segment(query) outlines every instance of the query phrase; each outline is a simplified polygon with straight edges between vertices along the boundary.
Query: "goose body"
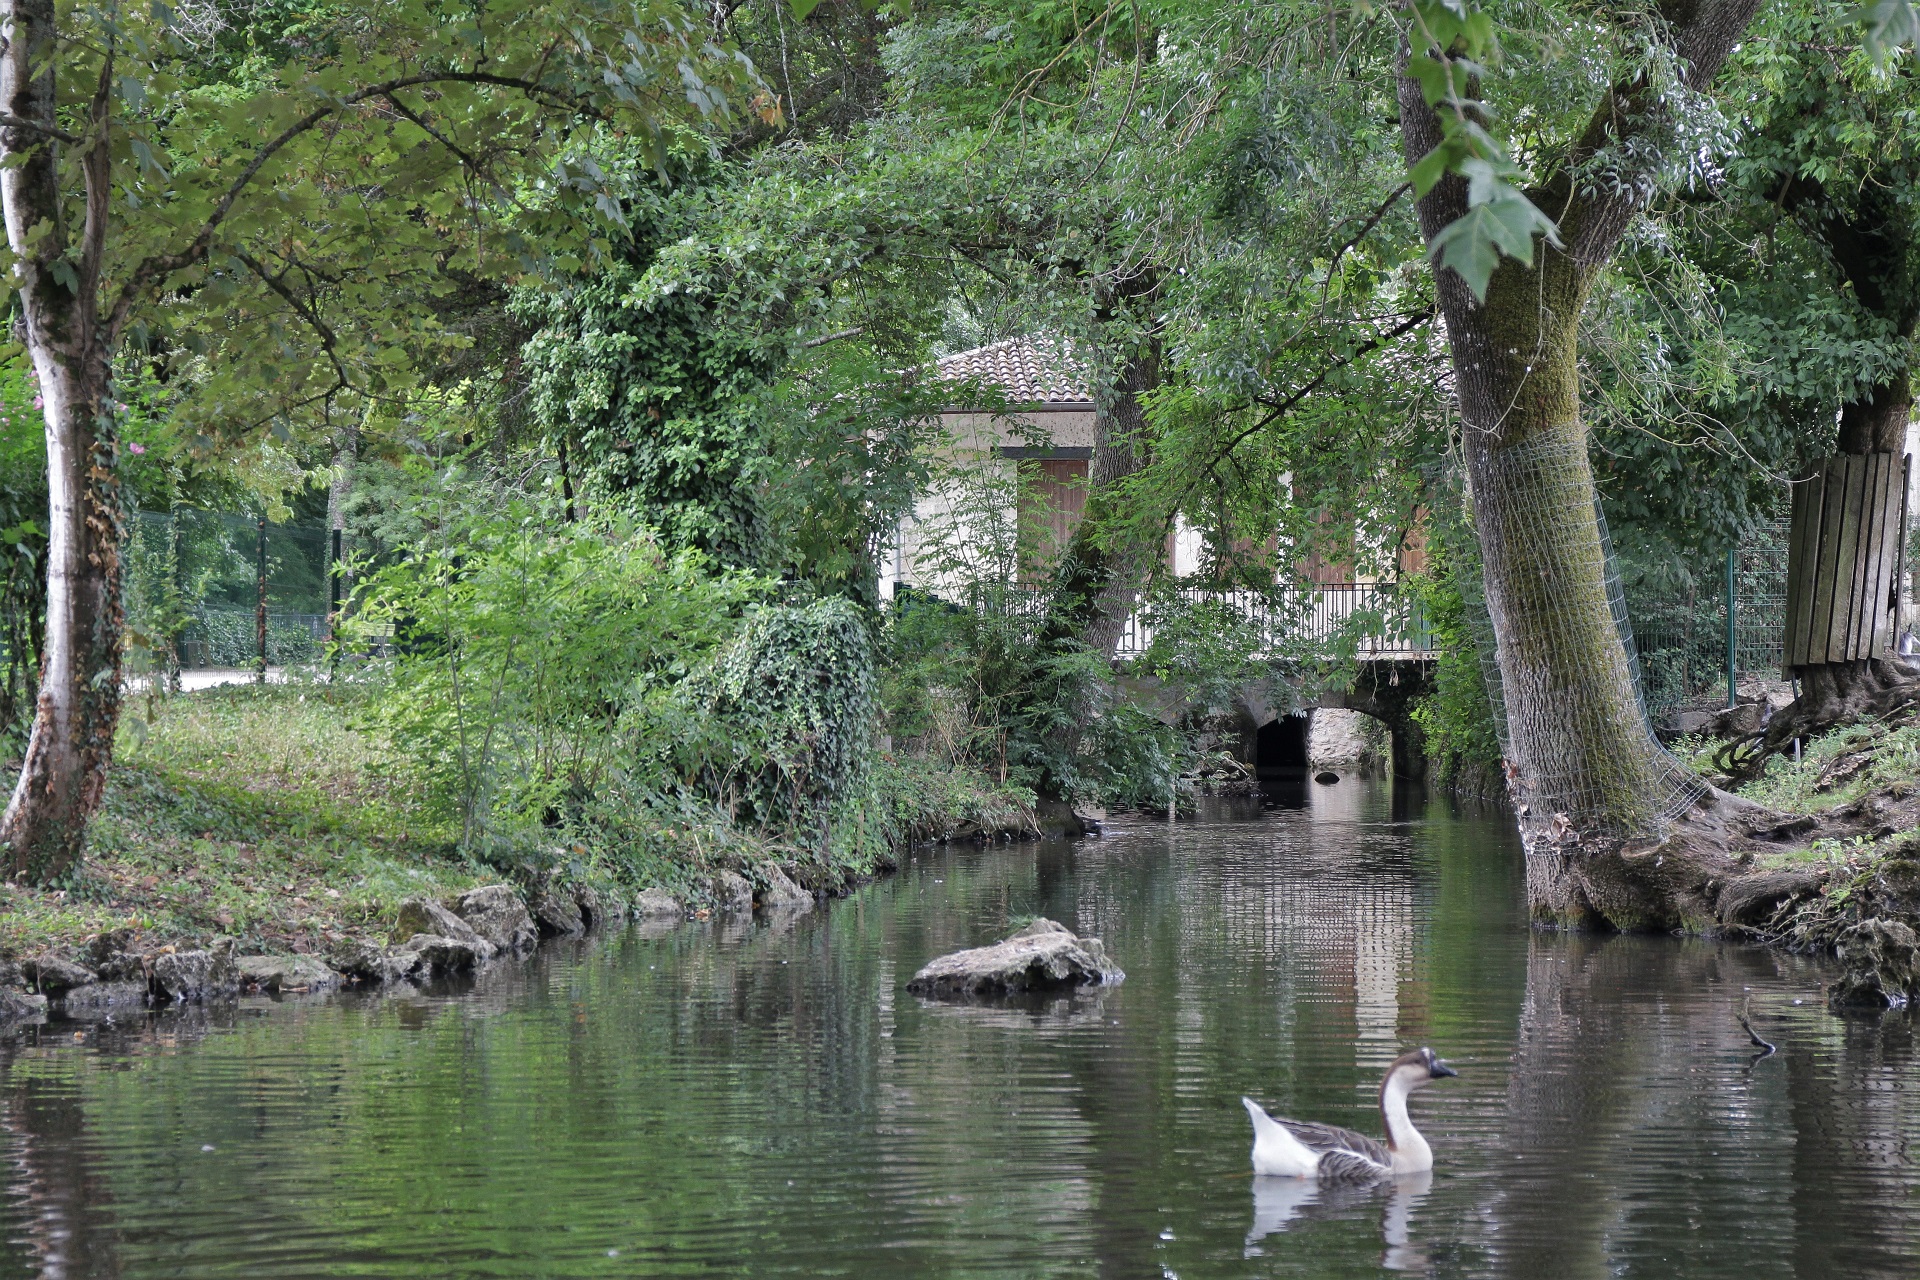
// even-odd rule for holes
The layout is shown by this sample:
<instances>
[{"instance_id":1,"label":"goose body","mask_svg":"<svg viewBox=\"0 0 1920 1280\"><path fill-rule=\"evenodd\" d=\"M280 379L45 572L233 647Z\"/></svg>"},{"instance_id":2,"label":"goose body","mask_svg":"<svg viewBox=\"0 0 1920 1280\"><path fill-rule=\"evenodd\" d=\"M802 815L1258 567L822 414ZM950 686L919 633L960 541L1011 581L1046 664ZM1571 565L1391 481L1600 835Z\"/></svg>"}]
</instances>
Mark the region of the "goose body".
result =
<instances>
[{"instance_id":1,"label":"goose body","mask_svg":"<svg viewBox=\"0 0 1920 1280\"><path fill-rule=\"evenodd\" d=\"M1252 1163L1255 1175L1316 1179L1332 1182L1370 1182L1393 1176L1431 1171L1433 1161L1431 1147L1413 1126L1406 1107L1409 1095L1439 1078L1456 1076L1456 1072L1426 1047L1401 1056L1388 1069L1381 1084L1380 1103L1386 1143L1340 1127L1274 1117L1250 1098L1241 1098L1253 1125Z\"/></svg>"}]
</instances>

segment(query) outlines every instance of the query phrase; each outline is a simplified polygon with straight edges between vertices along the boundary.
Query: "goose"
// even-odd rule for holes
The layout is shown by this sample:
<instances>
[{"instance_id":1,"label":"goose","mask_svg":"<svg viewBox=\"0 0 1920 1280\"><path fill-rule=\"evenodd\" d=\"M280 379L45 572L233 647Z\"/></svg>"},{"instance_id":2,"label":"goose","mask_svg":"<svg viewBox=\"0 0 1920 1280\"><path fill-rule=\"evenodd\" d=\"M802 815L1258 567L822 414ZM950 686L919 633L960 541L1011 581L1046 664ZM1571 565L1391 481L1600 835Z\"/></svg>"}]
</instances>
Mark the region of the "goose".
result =
<instances>
[{"instance_id":1,"label":"goose","mask_svg":"<svg viewBox=\"0 0 1920 1280\"><path fill-rule=\"evenodd\" d=\"M1249 1097L1241 1098L1253 1125L1252 1164L1255 1175L1318 1179L1327 1182L1366 1182L1432 1170L1433 1159L1430 1147L1411 1122L1407 1108L1408 1095L1440 1078L1455 1077L1458 1073L1435 1055L1432 1049L1424 1047L1402 1055L1389 1066L1380 1087L1380 1107L1387 1140L1385 1146L1371 1138L1347 1129L1274 1117Z\"/></svg>"}]
</instances>

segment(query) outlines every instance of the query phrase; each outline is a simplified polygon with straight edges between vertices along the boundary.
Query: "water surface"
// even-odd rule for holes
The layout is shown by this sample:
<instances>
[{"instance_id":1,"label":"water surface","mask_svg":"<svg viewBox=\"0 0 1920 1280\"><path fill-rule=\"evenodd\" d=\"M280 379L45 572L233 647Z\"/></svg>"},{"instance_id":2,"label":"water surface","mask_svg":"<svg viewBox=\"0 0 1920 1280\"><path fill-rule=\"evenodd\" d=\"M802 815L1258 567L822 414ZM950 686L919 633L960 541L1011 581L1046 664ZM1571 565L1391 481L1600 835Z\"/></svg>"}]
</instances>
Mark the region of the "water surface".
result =
<instances>
[{"instance_id":1,"label":"water surface","mask_svg":"<svg viewBox=\"0 0 1920 1280\"><path fill-rule=\"evenodd\" d=\"M1908 1020L1839 1021L1821 1009L1822 968L1760 950L1665 939L1552 937L1525 929L1517 852L1504 823L1352 780L1179 825L1118 823L1104 840L919 851L900 874L807 917L635 931L557 946L463 988L396 997L262 999L117 1023L51 1023L0 1046L0 1276L215 1277L933 1276L1438 1277L1884 1277L1920 1275L1920 1224L1913 1213L1914 1043ZM1376 1088L1384 1064L1414 1044L1431 1044L1462 1071L1414 1101L1438 1158L1435 1175L1380 1191L1334 1193L1249 1177L1243 1092L1287 1114L1377 1131ZM995 938L1029 914L1099 935L1130 976L1118 989L1024 1007L923 1004L901 988L925 958ZM1745 1006L1781 1052L1755 1062L1735 1015Z\"/></svg>"}]
</instances>

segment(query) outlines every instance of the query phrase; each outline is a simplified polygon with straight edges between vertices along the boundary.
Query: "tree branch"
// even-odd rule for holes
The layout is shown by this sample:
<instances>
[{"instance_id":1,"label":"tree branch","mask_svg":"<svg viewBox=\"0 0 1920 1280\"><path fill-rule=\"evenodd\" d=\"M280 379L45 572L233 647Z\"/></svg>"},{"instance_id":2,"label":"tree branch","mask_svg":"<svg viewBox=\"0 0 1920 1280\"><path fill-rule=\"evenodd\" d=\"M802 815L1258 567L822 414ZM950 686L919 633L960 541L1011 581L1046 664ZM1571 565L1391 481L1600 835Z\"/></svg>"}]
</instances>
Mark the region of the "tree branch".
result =
<instances>
[{"instance_id":1,"label":"tree branch","mask_svg":"<svg viewBox=\"0 0 1920 1280\"><path fill-rule=\"evenodd\" d=\"M78 298L88 317L96 315L98 286L104 259L111 208L111 160L109 118L115 59L111 47L102 60L98 81L89 112L92 140L82 157L85 211L80 249Z\"/></svg>"},{"instance_id":2,"label":"tree branch","mask_svg":"<svg viewBox=\"0 0 1920 1280\"><path fill-rule=\"evenodd\" d=\"M319 315L316 307L300 298L286 284L283 277L273 275L264 264L243 249L235 248L231 250L234 257L245 265L272 291L279 296L303 319L319 338L322 348L335 371L339 386L335 389L351 389L351 380L337 356L338 339L335 332Z\"/></svg>"},{"instance_id":3,"label":"tree branch","mask_svg":"<svg viewBox=\"0 0 1920 1280\"><path fill-rule=\"evenodd\" d=\"M151 255L136 267L121 290L109 316L106 333L109 344L116 343L134 304L170 274L206 260L215 234L231 213L234 205L270 161L295 140L328 118L373 99L387 98L401 89L438 84L471 84L515 89L534 97L550 96L576 110L586 109L584 101L577 99L567 104L567 96L534 80L492 73L443 71L407 76L356 90L295 120L259 149L218 200L185 248L172 253Z\"/></svg>"},{"instance_id":4,"label":"tree branch","mask_svg":"<svg viewBox=\"0 0 1920 1280\"><path fill-rule=\"evenodd\" d=\"M55 126L25 118L9 113L0 113L0 127L26 129L71 145L76 145L83 140L80 136L61 129Z\"/></svg>"}]
</instances>

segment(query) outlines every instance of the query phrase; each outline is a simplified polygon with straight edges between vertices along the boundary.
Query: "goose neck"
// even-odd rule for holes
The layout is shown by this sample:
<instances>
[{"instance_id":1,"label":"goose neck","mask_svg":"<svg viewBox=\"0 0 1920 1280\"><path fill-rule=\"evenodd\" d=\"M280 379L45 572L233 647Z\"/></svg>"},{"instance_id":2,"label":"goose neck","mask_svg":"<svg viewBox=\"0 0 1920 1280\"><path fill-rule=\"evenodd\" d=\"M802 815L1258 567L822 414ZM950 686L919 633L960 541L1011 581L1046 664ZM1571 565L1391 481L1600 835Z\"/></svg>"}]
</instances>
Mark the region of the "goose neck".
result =
<instances>
[{"instance_id":1,"label":"goose neck","mask_svg":"<svg viewBox=\"0 0 1920 1280\"><path fill-rule=\"evenodd\" d=\"M1432 1168L1431 1150L1410 1119L1407 1103L1414 1082L1410 1072L1399 1070L1389 1074L1382 1084L1380 1099L1383 1126L1395 1173L1420 1172Z\"/></svg>"}]
</instances>

